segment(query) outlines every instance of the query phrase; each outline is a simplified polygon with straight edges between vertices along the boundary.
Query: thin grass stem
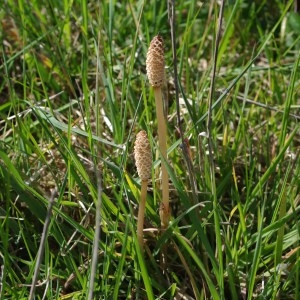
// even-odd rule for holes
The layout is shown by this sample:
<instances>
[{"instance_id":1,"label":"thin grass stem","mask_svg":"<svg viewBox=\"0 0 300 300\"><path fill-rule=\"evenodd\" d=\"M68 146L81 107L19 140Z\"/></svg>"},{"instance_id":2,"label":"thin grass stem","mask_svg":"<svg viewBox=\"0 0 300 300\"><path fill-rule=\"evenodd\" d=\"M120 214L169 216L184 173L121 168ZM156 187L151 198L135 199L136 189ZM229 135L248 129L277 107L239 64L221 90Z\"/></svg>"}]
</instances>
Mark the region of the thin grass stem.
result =
<instances>
[{"instance_id":1,"label":"thin grass stem","mask_svg":"<svg viewBox=\"0 0 300 300\"><path fill-rule=\"evenodd\" d=\"M215 176L215 168L213 151L212 128L212 112L213 102L215 90L214 91L215 85L216 70L218 57L218 50L220 42L221 34L222 22L224 5L224 1L221 1L221 5L219 15L219 19L216 38L215 41L213 59L213 68L211 82L209 102L208 112L207 127L208 140L209 156L210 174L211 186L211 190L213 201L214 217L214 221L216 236L217 253L219 262L219 274L216 274L217 278L220 288L221 296L223 296L224 292L223 260L222 243L221 233L219 207L218 203Z\"/></svg>"},{"instance_id":2,"label":"thin grass stem","mask_svg":"<svg viewBox=\"0 0 300 300\"><path fill-rule=\"evenodd\" d=\"M58 191L54 190L51 195L48 206L47 213L45 220L44 226L43 227L43 231L41 240L40 245L37 256L34 273L32 280L30 292L28 300L29 299L30 300L34 299L35 291L38 278L41 264L42 263L43 253L45 246L46 241L52 213L52 208L54 203L54 199Z\"/></svg>"}]
</instances>

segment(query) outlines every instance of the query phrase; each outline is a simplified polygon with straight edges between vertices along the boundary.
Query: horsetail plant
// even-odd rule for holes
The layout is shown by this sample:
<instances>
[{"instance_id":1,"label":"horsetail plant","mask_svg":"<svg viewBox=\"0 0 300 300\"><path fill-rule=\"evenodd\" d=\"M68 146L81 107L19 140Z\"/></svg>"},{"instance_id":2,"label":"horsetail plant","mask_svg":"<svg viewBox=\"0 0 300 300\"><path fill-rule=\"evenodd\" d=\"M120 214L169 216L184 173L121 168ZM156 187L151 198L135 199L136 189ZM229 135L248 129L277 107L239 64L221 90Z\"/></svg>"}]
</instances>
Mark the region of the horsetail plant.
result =
<instances>
[{"instance_id":1,"label":"horsetail plant","mask_svg":"<svg viewBox=\"0 0 300 300\"><path fill-rule=\"evenodd\" d=\"M149 80L150 85L152 86L154 91L156 111L158 123L158 128L159 148L161 156L161 167L162 179L161 183L162 195L162 201L160 207L160 212L161 226L164 230L168 225L170 217L169 200L169 180L168 173L166 165L167 157L167 130L165 117L164 112L164 108L162 96L162 90L161 88L164 82L165 78L165 73L164 69L165 65L164 52L164 45L162 37L158 35L153 38L151 42L147 53L146 64L147 75Z\"/></svg>"},{"instance_id":2,"label":"horsetail plant","mask_svg":"<svg viewBox=\"0 0 300 300\"><path fill-rule=\"evenodd\" d=\"M136 166L139 176L141 180L141 191L139 209L138 213L137 230L137 237L140 246L142 250L144 245L143 238L143 234L144 218L146 202L148 180L151 178L152 160L152 156L150 144L147 135L147 133L143 130L137 134L135 143L134 148L134 153Z\"/></svg>"}]
</instances>

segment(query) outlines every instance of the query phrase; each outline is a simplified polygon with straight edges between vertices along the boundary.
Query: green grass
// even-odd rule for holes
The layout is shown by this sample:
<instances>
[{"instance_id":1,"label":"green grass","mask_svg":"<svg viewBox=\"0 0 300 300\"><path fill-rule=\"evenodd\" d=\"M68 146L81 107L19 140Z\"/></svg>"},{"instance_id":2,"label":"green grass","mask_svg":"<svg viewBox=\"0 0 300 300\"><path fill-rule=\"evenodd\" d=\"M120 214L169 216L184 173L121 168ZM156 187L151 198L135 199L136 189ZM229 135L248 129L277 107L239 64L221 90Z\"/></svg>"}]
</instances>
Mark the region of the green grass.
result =
<instances>
[{"instance_id":1,"label":"green grass","mask_svg":"<svg viewBox=\"0 0 300 300\"><path fill-rule=\"evenodd\" d=\"M8 1L0 9L2 23L0 63L0 299L29 299L30 291L39 299L300 299L300 156L300 102L299 15L293 12L293 1L227 1L225 5L213 95L210 91L215 41L220 6L212 1L176 1L176 34L180 97L180 113L182 128L189 141L196 190L192 187L177 127L173 74L172 46L166 1L46 1ZM158 32L164 37L166 54L166 85L163 93L168 102L168 132L170 191L172 219L166 231L160 232L159 206L161 194L158 188L159 167L154 97L146 77L145 62L149 42ZM136 235L136 222L140 185L134 163L133 148L136 133L142 129L147 131L155 158L152 181L149 185L145 224L145 253L140 252ZM207 128L209 98L212 102L210 134L212 150L209 155ZM49 214L49 202L54 196L54 204ZM31 285L35 274L38 280L34 289Z\"/></svg>"}]
</instances>

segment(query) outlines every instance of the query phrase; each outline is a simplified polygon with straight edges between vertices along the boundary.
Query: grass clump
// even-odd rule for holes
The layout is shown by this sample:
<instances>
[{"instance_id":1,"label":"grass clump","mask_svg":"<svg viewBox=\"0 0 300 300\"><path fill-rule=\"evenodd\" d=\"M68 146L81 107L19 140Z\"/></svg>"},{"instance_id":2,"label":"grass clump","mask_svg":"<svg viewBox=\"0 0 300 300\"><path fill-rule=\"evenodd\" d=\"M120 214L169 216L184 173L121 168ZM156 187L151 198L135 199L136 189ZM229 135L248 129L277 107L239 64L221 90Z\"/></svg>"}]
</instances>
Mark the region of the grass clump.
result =
<instances>
[{"instance_id":1,"label":"grass clump","mask_svg":"<svg viewBox=\"0 0 300 300\"><path fill-rule=\"evenodd\" d=\"M0 9L1 22L0 139L0 299L28 299L30 293L39 299L300 299L299 236L300 167L299 154L299 43L293 1L272 3L272 15L269 2L225 2L219 47L216 42L220 7L217 2L177 1L172 14L165 2L128 2L101 1L92 3L50 0L46 4L8 1ZM153 89L149 89L145 63L148 45L158 33L165 41L165 84L161 91L165 104L168 143L167 156L157 147L158 123ZM148 188L144 229L145 251L141 251L136 233L140 185L134 164L133 152L135 133L140 130L146 130L152 152L165 155L153 162L153 189ZM162 232L159 212L160 192L155 183L160 165L166 166L171 216ZM169 19L174 16L175 47L171 40ZM174 51L176 55L178 81L174 81ZM214 72L214 89L210 89ZM187 167L187 154L192 166ZM207 129L208 116L212 122Z\"/></svg>"}]
</instances>

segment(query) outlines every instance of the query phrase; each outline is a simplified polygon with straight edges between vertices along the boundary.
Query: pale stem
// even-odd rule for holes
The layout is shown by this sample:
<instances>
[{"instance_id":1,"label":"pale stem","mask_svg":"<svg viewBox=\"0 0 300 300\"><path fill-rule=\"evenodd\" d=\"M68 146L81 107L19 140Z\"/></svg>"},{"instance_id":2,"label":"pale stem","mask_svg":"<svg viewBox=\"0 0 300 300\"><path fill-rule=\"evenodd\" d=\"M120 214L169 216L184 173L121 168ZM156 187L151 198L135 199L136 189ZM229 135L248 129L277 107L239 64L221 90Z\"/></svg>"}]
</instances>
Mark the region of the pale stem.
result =
<instances>
[{"instance_id":1,"label":"pale stem","mask_svg":"<svg viewBox=\"0 0 300 300\"><path fill-rule=\"evenodd\" d=\"M140 247L141 247L142 250L144 246L143 238L143 234L144 220L146 201L147 193L147 181L142 181L141 184L141 191L139 207L137 225L137 236Z\"/></svg>"},{"instance_id":2,"label":"pale stem","mask_svg":"<svg viewBox=\"0 0 300 300\"><path fill-rule=\"evenodd\" d=\"M154 87L154 92L157 118L158 122L158 127L159 147L161 155L161 160L162 182L161 186L162 188L162 204L160 210L160 215L162 228L166 228L168 225L170 217L169 202L169 180L168 173L166 165L167 159L167 131L166 122L164 114L164 110L163 103L161 87Z\"/></svg>"}]
</instances>

